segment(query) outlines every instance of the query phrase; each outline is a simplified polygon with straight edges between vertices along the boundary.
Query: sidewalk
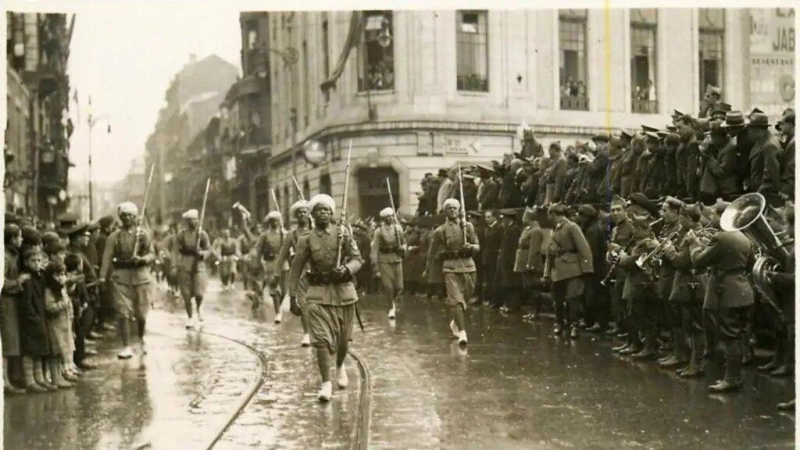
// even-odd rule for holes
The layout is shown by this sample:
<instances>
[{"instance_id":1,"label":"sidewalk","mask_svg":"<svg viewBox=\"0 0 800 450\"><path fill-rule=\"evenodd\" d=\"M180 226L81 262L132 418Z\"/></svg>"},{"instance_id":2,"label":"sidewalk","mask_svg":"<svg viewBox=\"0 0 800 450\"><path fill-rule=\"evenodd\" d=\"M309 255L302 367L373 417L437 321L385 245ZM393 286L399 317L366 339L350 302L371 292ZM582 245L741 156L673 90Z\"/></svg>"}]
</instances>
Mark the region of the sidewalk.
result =
<instances>
[{"instance_id":1,"label":"sidewalk","mask_svg":"<svg viewBox=\"0 0 800 450\"><path fill-rule=\"evenodd\" d=\"M107 339L97 344L99 355L91 359L99 368L85 374L73 389L41 394L6 397L4 412L4 443L6 449L156 449L184 449L205 448L213 441L246 398L262 371L258 358L247 348L225 339L184 330L182 316L155 309L148 318L148 355L135 355L131 360L121 361L116 358L117 339Z\"/></svg>"}]
</instances>

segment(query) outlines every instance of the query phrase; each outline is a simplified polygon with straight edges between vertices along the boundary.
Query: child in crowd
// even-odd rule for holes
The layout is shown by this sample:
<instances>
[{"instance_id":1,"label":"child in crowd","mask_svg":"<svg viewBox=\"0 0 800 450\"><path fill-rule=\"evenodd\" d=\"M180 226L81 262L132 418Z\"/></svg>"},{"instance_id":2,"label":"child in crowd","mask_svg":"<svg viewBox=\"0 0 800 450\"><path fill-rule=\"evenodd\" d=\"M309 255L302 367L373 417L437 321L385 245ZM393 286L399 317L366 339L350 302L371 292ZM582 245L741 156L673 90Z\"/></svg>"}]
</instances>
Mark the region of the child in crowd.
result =
<instances>
[{"instance_id":1,"label":"child in crowd","mask_svg":"<svg viewBox=\"0 0 800 450\"><path fill-rule=\"evenodd\" d=\"M61 261L52 261L47 267L44 276L44 301L47 314L47 329L52 353L49 359L49 365L52 384L59 388L70 388L74 387L73 381L78 379L69 369L75 348L72 330L72 303L67 292L67 276L66 267Z\"/></svg>"},{"instance_id":2,"label":"child in crowd","mask_svg":"<svg viewBox=\"0 0 800 450\"><path fill-rule=\"evenodd\" d=\"M48 382L44 376L44 361L51 357L44 300L44 293L45 287L42 273L47 265L47 257L35 246L27 247L23 254L24 272L30 278L25 281L18 306L18 314L20 329L20 340L23 359L24 380L26 391L30 393L46 392L48 390L57 390L57 388Z\"/></svg>"}]
</instances>

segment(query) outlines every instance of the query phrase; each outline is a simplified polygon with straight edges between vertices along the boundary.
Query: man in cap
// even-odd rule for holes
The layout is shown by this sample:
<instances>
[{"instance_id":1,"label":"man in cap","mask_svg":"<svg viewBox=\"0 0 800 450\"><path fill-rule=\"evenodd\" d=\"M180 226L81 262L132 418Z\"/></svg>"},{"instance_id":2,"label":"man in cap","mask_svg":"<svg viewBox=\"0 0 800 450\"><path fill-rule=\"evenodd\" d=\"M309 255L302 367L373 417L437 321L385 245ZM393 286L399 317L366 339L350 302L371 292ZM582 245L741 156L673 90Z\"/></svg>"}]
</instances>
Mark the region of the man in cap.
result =
<instances>
[{"instance_id":1,"label":"man in cap","mask_svg":"<svg viewBox=\"0 0 800 450\"><path fill-rule=\"evenodd\" d=\"M267 287L272 301L275 315L274 322L281 323L282 319L281 305L284 293L281 288L286 265L277 266L277 261L280 251L286 239L286 232L283 227L281 213L277 211L272 211L265 217L265 231L260 235L258 240L252 251L253 251L262 265L264 277L262 286L260 286L259 294L263 295L263 288Z\"/></svg>"},{"instance_id":2,"label":"man in cap","mask_svg":"<svg viewBox=\"0 0 800 450\"><path fill-rule=\"evenodd\" d=\"M715 120L711 122L708 141L700 145L702 172L700 187L700 199L708 205L720 197L730 199L737 197L741 194L741 187L738 182L737 169L737 149L734 141L721 126L721 122Z\"/></svg>"},{"instance_id":3,"label":"man in cap","mask_svg":"<svg viewBox=\"0 0 800 450\"><path fill-rule=\"evenodd\" d=\"M600 284L607 270L605 259L607 248L607 233L603 223L599 219L597 210L592 205L584 204L579 207L577 222L587 241L592 253L592 274L585 276L585 302L587 331L605 333L609 321L608 288Z\"/></svg>"},{"instance_id":4,"label":"man in cap","mask_svg":"<svg viewBox=\"0 0 800 450\"><path fill-rule=\"evenodd\" d=\"M136 319L141 345L140 349L142 354L146 353L144 338L147 315L149 311L151 290L149 271L146 267L156 259L150 236L147 231L137 228L138 209L134 203L126 202L119 205L118 214L122 224L121 228L111 233L105 244L98 282L102 286L110 276L110 286L119 320L118 326L124 349L117 355L121 359L129 359L133 355L130 343L129 321L132 317Z\"/></svg>"},{"instance_id":5,"label":"man in cap","mask_svg":"<svg viewBox=\"0 0 800 450\"><path fill-rule=\"evenodd\" d=\"M754 145L750 153L750 175L749 188L763 194L772 206L778 207L783 203L778 194L781 176L778 158L781 153L781 147L776 137L769 132L769 117L762 113L756 113L751 116L751 120L748 126L750 135L754 141Z\"/></svg>"},{"instance_id":6,"label":"man in cap","mask_svg":"<svg viewBox=\"0 0 800 450\"><path fill-rule=\"evenodd\" d=\"M310 199L309 205L314 221L314 228L308 235L300 237L297 246L297 252L292 263L289 281L289 289L292 308L295 312L303 306L297 304L301 277L307 265L309 269L305 308L308 315L308 323L312 338L312 344L316 349L317 361L322 380L322 385L317 398L323 402L329 401L333 393L330 378L331 355L336 354L337 380L338 388L345 389L348 384L348 377L343 364L347 354L358 297L352 279L362 264L361 256L353 238L341 224L338 228L332 221L336 203L329 195L319 194Z\"/></svg>"},{"instance_id":7,"label":"man in cap","mask_svg":"<svg viewBox=\"0 0 800 450\"><path fill-rule=\"evenodd\" d=\"M570 338L578 338L578 321L582 314L582 304L584 292L584 286L583 279L585 274L591 274L593 270L592 255L591 249L579 226L566 217L566 208L560 204L554 204L548 210L548 215L554 226L547 249L544 276L544 281L546 285L552 284L552 289L556 312L556 324L553 332L558 336L564 330L571 327Z\"/></svg>"},{"instance_id":8,"label":"man in cap","mask_svg":"<svg viewBox=\"0 0 800 450\"><path fill-rule=\"evenodd\" d=\"M96 331L100 332L113 330L111 323L113 320L114 309L113 298L107 284L98 284L99 290L100 306L98 310ZM113 232L116 224L115 220L113 216L108 215L100 218L98 222L99 228L99 232L95 242L95 246L98 257L98 264L102 263L102 256L103 256L108 236Z\"/></svg>"},{"instance_id":9,"label":"man in cap","mask_svg":"<svg viewBox=\"0 0 800 450\"><path fill-rule=\"evenodd\" d=\"M611 201L610 217L614 227L612 231L606 259L610 267L618 258L618 254L633 243L633 229L627 211L627 204L620 196L614 196ZM615 280L610 288L611 294L612 310L616 326L609 331L610 334L625 333L625 323L627 316L627 306L622 296L622 292L626 271L617 265L613 273L606 275L610 279ZM626 345L615 348L617 352L622 350Z\"/></svg>"},{"instance_id":10,"label":"man in cap","mask_svg":"<svg viewBox=\"0 0 800 450\"><path fill-rule=\"evenodd\" d=\"M473 226L459 217L460 203L454 199L450 199L445 202L444 209L446 216L446 222L434 231L430 248L428 254L426 272L430 273L436 270L436 261L440 261L447 295L447 303L451 310L452 317L450 328L453 336L457 337L460 345L467 345L464 314L468 301L473 296L476 280L476 270L473 258L481 249Z\"/></svg>"},{"instance_id":11,"label":"man in cap","mask_svg":"<svg viewBox=\"0 0 800 450\"><path fill-rule=\"evenodd\" d=\"M303 200L299 200L290 207L290 214L296 219L296 227L287 233L276 262L276 266L283 267L287 263L290 265L297 251L300 238L306 236L311 232L312 224L309 213L308 201ZM305 269L298 282L298 287L296 295L298 299L298 305L305 305L305 298L308 288L308 282ZM308 320L306 309L301 307L299 312L304 333L303 337L301 341L301 346L305 347L309 346L311 342L309 333ZM298 314L297 307L292 314Z\"/></svg>"},{"instance_id":12,"label":"man in cap","mask_svg":"<svg viewBox=\"0 0 800 450\"><path fill-rule=\"evenodd\" d=\"M90 368L93 366L84 362L85 356L97 354L93 349L88 349L85 344L87 339L98 339L103 336L90 330L94 323L96 312L99 306L98 291L98 282L97 271L85 253L85 249L89 246L90 233L87 224L80 223L67 230L67 235L69 239L69 244L67 248L68 254L67 258L71 258L74 262L68 265L68 271L72 272L71 267L76 265L74 285L76 294L82 301L83 310L80 317L76 317L75 328L75 341L76 347L74 357L76 366Z\"/></svg>"},{"instance_id":13,"label":"man in cap","mask_svg":"<svg viewBox=\"0 0 800 450\"><path fill-rule=\"evenodd\" d=\"M484 226L482 230L480 256L480 276L482 283L479 287L479 294L483 302L498 308L502 306L501 299L496 283L495 278L498 263L498 259L503 233L503 226L499 221L495 212L487 209L484 213Z\"/></svg>"},{"instance_id":14,"label":"man in cap","mask_svg":"<svg viewBox=\"0 0 800 450\"><path fill-rule=\"evenodd\" d=\"M502 209L500 213L503 233L501 238L497 264L495 284L504 303L500 310L505 313L512 313L519 310L522 291L522 281L521 272L515 271L516 258L520 243L522 231L517 221L517 211L513 209ZM524 252L527 254L527 247Z\"/></svg>"},{"instance_id":15,"label":"man in cap","mask_svg":"<svg viewBox=\"0 0 800 450\"><path fill-rule=\"evenodd\" d=\"M223 291L234 290L235 286L237 271L237 263L241 255L238 240L232 237L230 228L223 228L221 236L216 239L212 247L216 258L220 263L220 276L223 286Z\"/></svg>"},{"instance_id":16,"label":"man in cap","mask_svg":"<svg viewBox=\"0 0 800 450\"><path fill-rule=\"evenodd\" d=\"M195 208L183 213L184 227L173 238L170 249L172 256L172 270L176 277L180 293L188 316L186 326L187 330L195 327L195 321L193 313L192 297L196 304L197 319L201 324L203 320L201 308L207 282L207 271L204 260L211 254L211 243L208 235L204 230L199 230L199 213Z\"/></svg>"},{"instance_id":17,"label":"man in cap","mask_svg":"<svg viewBox=\"0 0 800 450\"><path fill-rule=\"evenodd\" d=\"M478 199L478 210L484 210L496 208L499 200L499 187L494 178L495 172L490 168L479 164L478 167L481 183L478 187L478 191L477 195Z\"/></svg>"},{"instance_id":18,"label":"man in cap","mask_svg":"<svg viewBox=\"0 0 800 450\"><path fill-rule=\"evenodd\" d=\"M547 194L546 204L553 204L562 201L566 195L567 161L563 153L559 142L553 142L549 148L549 153L551 165L548 171L546 190Z\"/></svg>"},{"instance_id":19,"label":"man in cap","mask_svg":"<svg viewBox=\"0 0 800 450\"><path fill-rule=\"evenodd\" d=\"M737 184L748 190L755 189L749 185L750 181L750 155L754 144L754 140L750 129L748 126L749 123L742 111L730 111L726 114L725 121L720 125L730 136L736 147L737 161L736 165L737 169Z\"/></svg>"},{"instance_id":20,"label":"man in cap","mask_svg":"<svg viewBox=\"0 0 800 450\"><path fill-rule=\"evenodd\" d=\"M780 159L780 165L781 171L779 193L784 200L794 200L795 158L795 110L789 107L784 113L780 121L776 124L775 128L780 132L783 149Z\"/></svg>"},{"instance_id":21,"label":"man in cap","mask_svg":"<svg viewBox=\"0 0 800 450\"><path fill-rule=\"evenodd\" d=\"M723 342L725 357L725 374L723 379L710 386L709 391L716 393L738 392L742 387L742 345L741 340L747 325L749 313L754 303L754 297L749 278L749 268L753 262L754 257L752 245L748 238L739 231L720 231L711 238L708 246L703 246L694 231L688 231L685 239L690 249L690 253L694 268L698 270L709 268L710 274L708 281L709 288L705 290L704 308L714 314L717 327L717 334Z\"/></svg>"},{"instance_id":22,"label":"man in cap","mask_svg":"<svg viewBox=\"0 0 800 450\"><path fill-rule=\"evenodd\" d=\"M381 226L375 230L371 246L371 260L376 263L373 266L373 276L380 280L382 294L386 300L389 307L388 318L394 321L396 312L395 300L403 290L403 257L406 251L406 244L403 231L399 224L395 223L395 212L390 206L380 211Z\"/></svg>"}]
</instances>

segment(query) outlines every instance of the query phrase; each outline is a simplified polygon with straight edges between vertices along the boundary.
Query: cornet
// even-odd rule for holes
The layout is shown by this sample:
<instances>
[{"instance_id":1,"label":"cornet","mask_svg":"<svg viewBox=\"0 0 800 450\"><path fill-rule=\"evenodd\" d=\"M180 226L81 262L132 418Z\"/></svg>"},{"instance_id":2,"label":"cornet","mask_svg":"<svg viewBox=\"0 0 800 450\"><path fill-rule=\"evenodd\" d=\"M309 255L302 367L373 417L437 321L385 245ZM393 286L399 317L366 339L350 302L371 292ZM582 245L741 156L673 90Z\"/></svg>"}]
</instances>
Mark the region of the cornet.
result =
<instances>
[{"instance_id":1,"label":"cornet","mask_svg":"<svg viewBox=\"0 0 800 450\"><path fill-rule=\"evenodd\" d=\"M238 210L241 214L244 220L249 220L252 215L251 214L241 203L237 202L233 204L232 208Z\"/></svg>"}]
</instances>

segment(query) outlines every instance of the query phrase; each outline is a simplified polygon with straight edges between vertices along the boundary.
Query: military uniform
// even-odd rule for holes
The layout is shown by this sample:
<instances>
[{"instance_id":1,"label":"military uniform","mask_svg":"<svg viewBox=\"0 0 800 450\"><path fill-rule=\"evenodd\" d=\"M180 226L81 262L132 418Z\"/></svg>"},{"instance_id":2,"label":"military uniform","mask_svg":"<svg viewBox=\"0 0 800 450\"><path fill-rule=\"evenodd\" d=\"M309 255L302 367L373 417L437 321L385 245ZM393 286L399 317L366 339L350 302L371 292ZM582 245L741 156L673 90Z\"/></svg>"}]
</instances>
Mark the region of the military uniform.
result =
<instances>
[{"instance_id":1,"label":"military uniform","mask_svg":"<svg viewBox=\"0 0 800 450\"><path fill-rule=\"evenodd\" d=\"M216 240L214 247L220 262L220 275L224 288L234 283L237 272L237 263L240 255L238 241L232 237L225 238L221 237Z\"/></svg>"},{"instance_id":2,"label":"military uniform","mask_svg":"<svg viewBox=\"0 0 800 450\"><path fill-rule=\"evenodd\" d=\"M100 278L105 280L110 272L110 286L117 314L124 319L129 319L133 317L140 320L146 319L150 306L151 284L149 269L144 265L137 265L131 262L134 251L136 228L132 226L130 229L122 228L115 231L108 237L105 244L100 274ZM137 257L153 256L153 248L149 234L143 230L138 245Z\"/></svg>"},{"instance_id":3,"label":"military uniform","mask_svg":"<svg viewBox=\"0 0 800 450\"><path fill-rule=\"evenodd\" d=\"M480 259L480 267L482 282L482 286L480 286L482 300L498 307L502 305L499 303L501 300L495 288L495 277L503 230L498 219L492 224L486 224L483 228L483 234L481 242Z\"/></svg>"},{"instance_id":4,"label":"military uniform","mask_svg":"<svg viewBox=\"0 0 800 450\"><path fill-rule=\"evenodd\" d=\"M396 224L383 225L376 229L373 238L371 246L371 259L377 263L373 267L375 275L380 275L381 285L383 292L393 297L399 294L404 289L403 276L403 250L406 244L400 227Z\"/></svg>"},{"instance_id":5,"label":"military uniform","mask_svg":"<svg viewBox=\"0 0 800 450\"><path fill-rule=\"evenodd\" d=\"M473 296L476 280L476 268L472 257L474 253L463 250L464 243L472 245L478 245L478 240L473 225L465 222L466 241L464 237L464 232L458 223L448 220L434 231L428 255L428 272L435 271L436 262L440 263L447 294L447 305L452 306L461 306L466 309L466 302Z\"/></svg>"},{"instance_id":6,"label":"military uniform","mask_svg":"<svg viewBox=\"0 0 800 450\"><path fill-rule=\"evenodd\" d=\"M582 307L582 298L584 291L583 275L593 273L592 253L591 249L579 226L570 220L564 220L563 222L555 225L547 248L544 277L553 281L553 294L556 311L557 328L566 324L576 326ZM568 310L565 315L565 308L568 304Z\"/></svg>"},{"instance_id":7,"label":"military uniform","mask_svg":"<svg viewBox=\"0 0 800 450\"><path fill-rule=\"evenodd\" d=\"M656 345L656 322L653 290L655 287L653 281L636 263L638 258L649 253L656 248L658 242L649 237L636 242L630 252L620 257L619 266L625 270L625 276L622 294L622 299L626 302L628 309L627 315L629 319L628 338L629 349L622 354L634 354L641 358L654 356L657 350ZM643 334L646 341L644 349L640 349L639 332Z\"/></svg>"},{"instance_id":8,"label":"military uniform","mask_svg":"<svg viewBox=\"0 0 800 450\"><path fill-rule=\"evenodd\" d=\"M618 264L612 277L616 280L610 290L611 298L612 313L615 321L618 328L623 328L628 316L628 308L626 300L622 297L626 274L626 270ZM616 225L613 229L611 233L610 243L615 244L621 249L626 248L631 242L633 238L633 227L630 218Z\"/></svg>"},{"instance_id":9,"label":"military uniform","mask_svg":"<svg viewBox=\"0 0 800 450\"><path fill-rule=\"evenodd\" d=\"M261 288L268 286L270 294L274 302L280 302L282 298L281 288L283 272L286 265L285 263L280 266L277 263L278 256L285 239L285 233L283 229L277 230L270 229L261 234L253 250L263 269L262 278L260 285Z\"/></svg>"},{"instance_id":10,"label":"military uniform","mask_svg":"<svg viewBox=\"0 0 800 450\"><path fill-rule=\"evenodd\" d=\"M337 257L339 241L338 230L334 225L330 224L325 228L316 227L306 235L298 237L297 252L292 263L288 286L290 296L297 298L301 288L301 279L307 265L309 270L307 275L308 283L305 308L308 314L309 326L313 346L317 348L328 348L331 353L346 352L352 329L352 324L355 312L355 304L359 300L351 277L358 272L362 264L361 256L352 236L346 236L342 251L342 261L349 271L349 277L345 279L336 279L333 272L337 265Z\"/></svg>"},{"instance_id":11,"label":"military uniform","mask_svg":"<svg viewBox=\"0 0 800 450\"><path fill-rule=\"evenodd\" d=\"M748 269L753 263L753 253L751 243L740 231L719 231L711 240L707 248L703 248L699 245L693 245L690 251L695 269L710 268L710 275L705 291L704 308L713 312L715 318L718 332L725 347L726 361L725 378L711 389L723 391L740 388L742 381L742 349L740 339L745 330L749 310L754 302L754 297L748 276Z\"/></svg>"},{"instance_id":12,"label":"military uniform","mask_svg":"<svg viewBox=\"0 0 800 450\"><path fill-rule=\"evenodd\" d=\"M200 252L205 252L211 249L208 234L204 231L184 229L175 235L172 245L171 252L173 256L173 266L177 272L177 285L185 302L192 298L201 299L205 294L207 283L207 270L205 262ZM198 241L198 232L202 233Z\"/></svg>"},{"instance_id":13,"label":"military uniform","mask_svg":"<svg viewBox=\"0 0 800 450\"><path fill-rule=\"evenodd\" d=\"M670 331L673 348L673 359L678 361L669 361L671 366L685 362L688 358L688 349L686 345L686 337L681 321L681 313L679 304L670 300L674 285L676 269L669 258L663 257L657 263L657 272L656 289L658 304L658 310L659 330L666 329ZM683 234L679 218L672 223L665 223L658 233L658 240L661 244L674 233ZM672 242L676 242L680 235L673 236Z\"/></svg>"}]
</instances>

